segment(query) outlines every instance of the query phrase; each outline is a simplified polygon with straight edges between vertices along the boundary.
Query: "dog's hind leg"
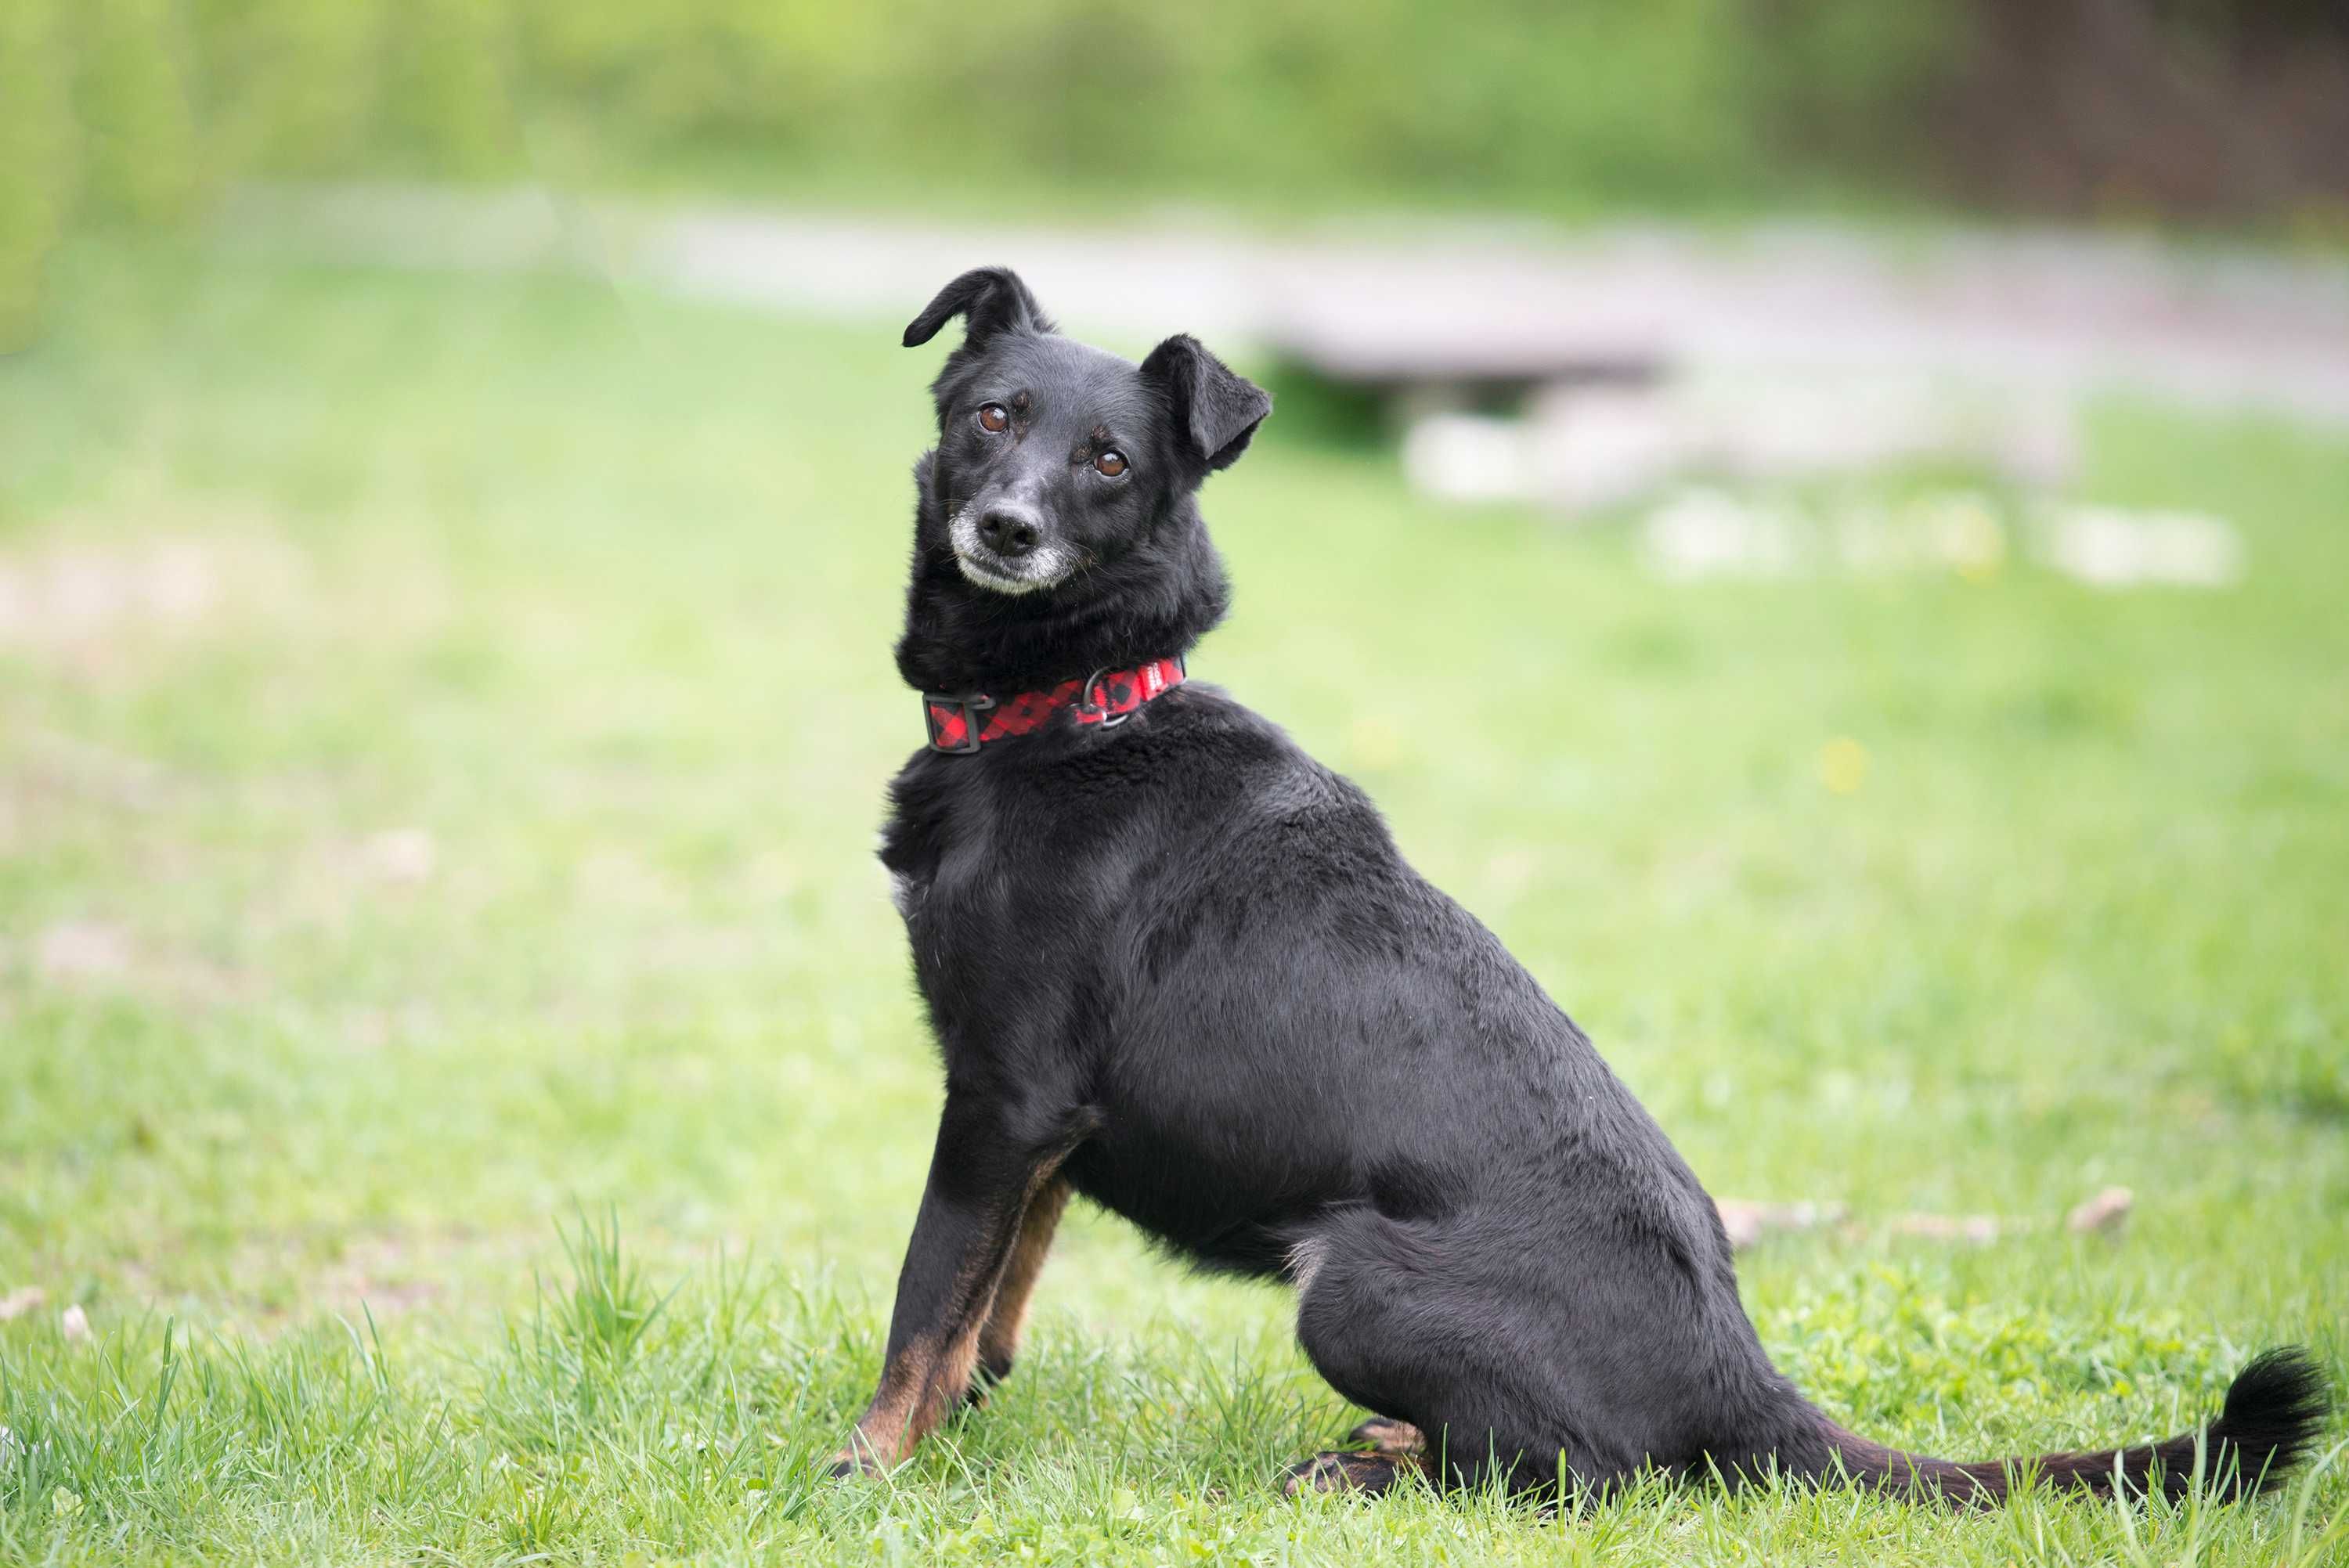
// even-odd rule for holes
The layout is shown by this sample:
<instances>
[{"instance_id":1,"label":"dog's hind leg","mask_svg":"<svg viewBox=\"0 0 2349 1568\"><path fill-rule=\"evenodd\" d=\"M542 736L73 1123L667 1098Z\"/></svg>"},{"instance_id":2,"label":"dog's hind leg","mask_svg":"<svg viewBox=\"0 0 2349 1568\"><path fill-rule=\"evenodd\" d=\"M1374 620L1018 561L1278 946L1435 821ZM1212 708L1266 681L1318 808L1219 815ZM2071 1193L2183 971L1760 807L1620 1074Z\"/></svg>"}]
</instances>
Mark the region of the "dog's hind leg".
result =
<instances>
[{"instance_id":1,"label":"dog's hind leg","mask_svg":"<svg viewBox=\"0 0 2349 1568\"><path fill-rule=\"evenodd\" d=\"M971 1405L984 1404L988 1389L1008 1377L1017 1358L1032 1290L1045 1261L1071 1191L1065 1179L1055 1177L1045 1184L1030 1202L999 1287L978 1336L975 1375L965 1399Z\"/></svg>"},{"instance_id":2,"label":"dog's hind leg","mask_svg":"<svg viewBox=\"0 0 2349 1568\"><path fill-rule=\"evenodd\" d=\"M1409 1421L1380 1414L1358 1425L1346 1438L1350 1447L1392 1458L1417 1458L1425 1454L1425 1436ZM1289 1272L1301 1297L1310 1290L1328 1254L1330 1241L1317 1234L1297 1243L1289 1253ZM1288 1489L1294 1494L1301 1479L1351 1474L1340 1465L1315 1468L1319 1460L1340 1457L1334 1453L1318 1456L1291 1469ZM1329 1486L1317 1480L1315 1490L1330 1490Z\"/></svg>"},{"instance_id":3,"label":"dog's hind leg","mask_svg":"<svg viewBox=\"0 0 2349 1568\"><path fill-rule=\"evenodd\" d=\"M1331 1215L1295 1251L1293 1273L1301 1284L1297 1333L1308 1357L1340 1394L1381 1415L1353 1434L1375 1452L1335 1450L1313 1456L1288 1471L1285 1489L1385 1491L1405 1477L1419 1473L1439 1487L1472 1487L1495 1476L1513 1492L1557 1485L1563 1467L1571 1480L1588 1480L1600 1466L1557 1420L1556 1393L1545 1385L1537 1306L1516 1289L1511 1263L1489 1255L1490 1239L1440 1222L1403 1225L1364 1208Z\"/></svg>"}]
</instances>

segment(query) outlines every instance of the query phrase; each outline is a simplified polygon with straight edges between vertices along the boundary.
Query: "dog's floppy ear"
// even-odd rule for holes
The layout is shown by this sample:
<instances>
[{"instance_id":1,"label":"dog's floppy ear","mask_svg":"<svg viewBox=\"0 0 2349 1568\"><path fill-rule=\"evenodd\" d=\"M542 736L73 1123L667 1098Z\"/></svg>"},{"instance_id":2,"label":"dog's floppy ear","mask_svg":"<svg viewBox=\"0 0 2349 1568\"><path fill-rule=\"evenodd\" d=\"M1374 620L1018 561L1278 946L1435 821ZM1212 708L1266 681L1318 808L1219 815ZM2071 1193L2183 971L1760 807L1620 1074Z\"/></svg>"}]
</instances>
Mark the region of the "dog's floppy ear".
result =
<instances>
[{"instance_id":1,"label":"dog's floppy ear","mask_svg":"<svg viewBox=\"0 0 2349 1568\"><path fill-rule=\"evenodd\" d=\"M1244 452L1258 424L1272 412L1272 399L1264 390L1237 374L1188 335L1176 335L1161 343L1140 366L1143 379L1164 387L1190 454L1214 470L1227 467Z\"/></svg>"},{"instance_id":2,"label":"dog's floppy ear","mask_svg":"<svg viewBox=\"0 0 2349 1568\"><path fill-rule=\"evenodd\" d=\"M977 347L1006 330L1052 331L1053 327L1019 276L1007 268L978 268L965 273L946 285L903 332L903 346L915 347L929 341L950 317L966 316L966 347Z\"/></svg>"}]
</instances>

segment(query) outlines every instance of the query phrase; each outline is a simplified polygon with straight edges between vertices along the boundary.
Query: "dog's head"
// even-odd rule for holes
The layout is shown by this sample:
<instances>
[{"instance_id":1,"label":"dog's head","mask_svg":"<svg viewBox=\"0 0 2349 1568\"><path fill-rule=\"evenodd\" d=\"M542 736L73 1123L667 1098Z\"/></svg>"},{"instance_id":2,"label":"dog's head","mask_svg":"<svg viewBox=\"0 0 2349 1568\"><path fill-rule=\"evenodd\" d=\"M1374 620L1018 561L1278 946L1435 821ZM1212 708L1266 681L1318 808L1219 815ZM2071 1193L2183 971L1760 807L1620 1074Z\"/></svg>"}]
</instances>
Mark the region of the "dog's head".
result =
<instances>
[{"instance_id":1,"label":"dog's head","mask_svg":"<svg viewBox=\"0 0 2349 1568\"><path fill-rule=\"evenodd\" d=\"M925 345L951 317L964 318L966 335L933 385L939 424L937 447L925 460L917 555L953 568L971 593L996 599L1037 597L1066 611L1085 595L1133 590L1154 568L1171 565L1186 552L1199 526L1190 498L1208 473L1236 461L1271 407L1270 398L1185 335L1165 339L1139 365L1058 335L1021 280L1009 270L979 268L949 282L905 329L905 346Z\"/></svg>"}]
</instances>

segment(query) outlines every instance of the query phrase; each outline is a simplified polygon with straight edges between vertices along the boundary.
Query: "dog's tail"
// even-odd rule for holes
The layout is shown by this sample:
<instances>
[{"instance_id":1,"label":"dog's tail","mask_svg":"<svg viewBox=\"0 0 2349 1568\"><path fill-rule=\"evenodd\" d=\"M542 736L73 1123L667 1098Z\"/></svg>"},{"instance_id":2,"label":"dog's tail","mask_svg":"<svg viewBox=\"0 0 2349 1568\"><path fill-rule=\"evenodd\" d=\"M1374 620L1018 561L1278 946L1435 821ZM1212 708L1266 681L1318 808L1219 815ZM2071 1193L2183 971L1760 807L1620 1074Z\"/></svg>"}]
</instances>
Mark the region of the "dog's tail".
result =
<instances>
[{"instance_id":1,"label":"dog's tail","mask_svg":"<svg viewBox=\"0 0 2349 1568\"><path fill-rule=\"evenodd\" d=\"M2111 1450L2054 1453L2033 1459L1959 1463L1900 1452L1861 1439L1829 1423L1829 1443L1848 1476L1861 1485L1959 1504L1995 1504L2029 1472L2056 1488L2102 1496L2183 1498L2193 1487L2199 1471L2207 1492L2223 1501L2240 1501L2275 1487L2316 1442L2331 1410L2327 1381L2316 1360L2303 1348L2268 1349L2250 1362L2230 1386L2220 1416L2205 1429L2153 1443Z\"/></svg>"}]
</instances>

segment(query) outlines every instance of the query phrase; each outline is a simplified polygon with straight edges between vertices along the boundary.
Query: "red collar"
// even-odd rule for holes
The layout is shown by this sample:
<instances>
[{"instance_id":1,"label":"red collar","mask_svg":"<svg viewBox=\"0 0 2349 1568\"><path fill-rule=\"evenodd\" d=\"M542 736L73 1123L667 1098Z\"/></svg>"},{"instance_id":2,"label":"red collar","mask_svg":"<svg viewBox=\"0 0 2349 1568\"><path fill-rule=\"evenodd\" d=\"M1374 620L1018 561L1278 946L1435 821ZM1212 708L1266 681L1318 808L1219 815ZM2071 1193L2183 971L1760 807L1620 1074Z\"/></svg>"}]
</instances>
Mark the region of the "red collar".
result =
<instances>
[{"instance_id":1,"label":"red collar","mask_svg":"<svg viewBox=\"0 0 2349 1568\"><path fill-rule=\"evenodd\" d=\"M1050 689L1023 692L1000 702L982 693L922 695L929 748L951 755L975 753L983 744L1032 732L1061 707L1073 707L1076 723L1112 728L1145 703L1181 685L1186 677L1185 662L1180 655L1144 663L1137 667L1099 670L1084 680L1070 679Z\"/></svg>"}]
</instances>

